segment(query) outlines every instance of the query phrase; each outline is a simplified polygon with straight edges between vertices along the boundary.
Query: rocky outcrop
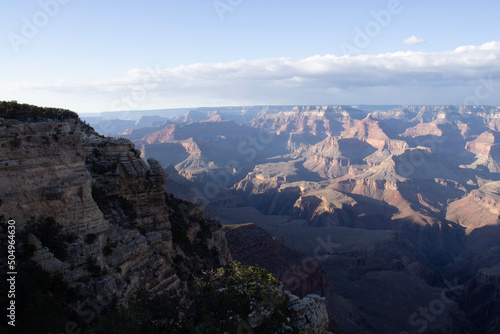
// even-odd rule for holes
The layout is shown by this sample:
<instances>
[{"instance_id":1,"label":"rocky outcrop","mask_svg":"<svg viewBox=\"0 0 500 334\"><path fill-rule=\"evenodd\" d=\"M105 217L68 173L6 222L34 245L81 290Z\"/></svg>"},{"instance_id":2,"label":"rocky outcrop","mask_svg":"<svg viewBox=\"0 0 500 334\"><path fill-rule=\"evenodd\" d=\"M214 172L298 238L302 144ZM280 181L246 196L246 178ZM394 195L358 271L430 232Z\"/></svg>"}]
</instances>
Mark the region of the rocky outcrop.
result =
<instances>
[{"instance_id":1,"label":"rocky outcrop","mask_svg":"<svg viewBox=\"0 0 500 334\"><path fill-rule=\"evenodd\" d=\"M471 152L477 155L488 155L499 156L500 152L500 135L496 132L491 131L487 131L480 135L477 139L466 144L466 149Z\"/></svg>"},{"instance_id":2,"label":"rocky outcrop","mask_svg":"<svg viewBox=\"0 0 500 334\"><path fill-rule=\"evenodd\" d=\"M403 136L412 137L431 136L435 136L439 137L443 135L443 131L440 129L436 123L420 123L415 126L407 129L406 130L402 135Z\"/></svg>"},{"instance_id":3,"label":"rocky outcrop","mask_svg":"<svg viewBox=\"0 0 500 334\"><path fill-rule=\"evenodd\" d=\"M365 117L366 115L363 111L345 106L300 106L274 113L264 113L252 120L249 125L253 127L265 129L271 131L277 135L282 135L288 138L286 149L292 152L303 147L316 144L328 137L333 137L337 136L344 130L343 124L353 119L360 119Z\"/></svg>"},{"instance_id":4,"label":"rocky outcrop","mask_svg":"<svg viewBox=\"0 0 500 334\"><path fill-rule=\"evenodd\" d=\"M157 231L161 232L163 237L167 242L169 249L171 249L170 234L170 226L167 209L164 203L164 196L165 172L159 163L153 159L148 159L149 167L140 157L140 152L136 151L134 146L129 140L104 138L95 135L83 136L84 149L87 157L86 162L92 174L94 182L93 187L94 197L102 207L106 198L101 198L98 194L104 194L108 198L116 198L121 197L129 207L130 212L136 212L138 218L130 219L129 223L149 229L153 228Z\"/></svg>"},{"instance_id":5,"label":"rocky outcrop","mask_svg":"<svg viewBox=\"0 0 500 334\"><path fill-rule=\"evenodd\" d=\"M369 157L366 157L366 161L371 164L380 163L383 159L392 154L400 154L410 146L402 140L388 128L375 119L369 114L364 120L355 120L344 124L345 130L340 137L345 138L356 138L367 143L379 151Z\"/></svg>"},{"instance_id":6,"label":"rocky outcrop","mask_svg":"<svg viewBox=\"0 0 500 334\"><path fill-rule=\"evenodd\" d=\"M324 297L313 294L308 295L301 299L296 296L289 294L290 299L288 304L288 308L294 311L298 318L297 325L300 334L322 334L327 333L329 320Z\"/></svg>"},{"instance_id":7,"label":"rocky outcrop","mask_svg":"<svg viewBox=\"0 0 500 334\"><path fill-rule=\"evenodd\" d=\"M332 189L324 189L304 193L295 203L293 213L294 217L306 219L309 226L333 226L337 225L346 226L351 226L353 222L352 216L345 210L346 205L351 207L357 204L357 202L348 196Z\"/></svg>"},{"instance_id":8,"label":"rocky outcrop","mask_svg":"<svg viewBox=\"0 0 500 334\"><path fill-rule=\"evenodd\" d=\"M357 173L349 174L331 181L327 188L349 194L361 195L365 198L370 198L390 205L399 211L393 214L392 220L399 219L409 219L420 225L433 224L437 223L445 213L446 207L443 203L443 197L451 201L461 197L466 192L466 188L460 184L464 181L464 177L444 164L426 148L421 147L413 149L408 149L398 155L392 155L376 166L362 170Z\"/></svg>"},{"instance_id":9,"label":"rocky outcrop","mask_svg":"<svg viewBox=\"0 0 500 334\"><path fill-rule=\"evenodd\" d=\"M191 216L169 218L170 214L165 203L165 173L161 165L153 159L149 159L147 164L140 158L140 154L129 140L106 138L99 135L91 128L77 120L58 121L48 119L34 123L11 120L0 120L0 160L1 208L4 215L15 220L21 232L30 217L48 216L62 226L64 234L73 235L67 246L67 259L60 259L36 236L30 233L28 242L34 247L33 260L51 274L60 273L74 294L74 301L90 300L102 300L106 295L109 302L125 303L137 291L144 288L154 293L176 290L182 286L178 272L188 265L173 262L179 254L179 246L173 243L172 228L181 219L186 233L190 233L193 251L185 260L198 263L197 268L215 267L227 262L230 257L220 225L200 219L195 221Z\"/></svg>"},{"instance_id":10,"label":"rocky outcrop","mask_svg":"<svg viewBox=\"0 0 500 334\"><path fill-rule=\"evenodd\" d=\"M468 233L475 229L487 226L498 226L500 223L500 181L487 183L478 189L473 190L464 197L449 204L446 215L447 220L456 222L467 229Z\"/></svg>"},{"instance_id":11,"label":"rocky outcrop","mask_svg":"<svg viewBox=\"0 0 500 334\"><path fill-rule=\"evenodd\" d=\"M355 165L367 165L365 159L377 150L365 141L354 138L335 138L329 137L319 143L311 146L305 147L294 155L298 157L305 157L304 167L309 170L316 173L324 178L336 178L347 174L351 171L351 167Z\"/></svg>"},{"instance_id":12,"label":"rocky outcrop","mask_svg":"<svg viewBox=\"0 0 500 334\"><path fill-rule=\"evenodd\" d=\"M234 190L242 192L249 195L261 194L274 189L278 188L283 184L300 180L297 168L295 167L293 162L280 162L276 163L269 163L256 166L252 172L248 173L245 178L233 186Z\"/></svg>"},{"instance_id":13,"label":"rocky outcrop","mask_svg":"<svg viewBox=\"0 0 500 334\"><path fill-rule=\"evenodd\" d=\"M476 168L483 166L487 168L490 172L495 173L500 173L500 133L496 131L491 131L484 132L473 141L467 142L466 146L466 150L476 155L474 162L468 166L472 168Z\"/></svg>"}]
</instances>

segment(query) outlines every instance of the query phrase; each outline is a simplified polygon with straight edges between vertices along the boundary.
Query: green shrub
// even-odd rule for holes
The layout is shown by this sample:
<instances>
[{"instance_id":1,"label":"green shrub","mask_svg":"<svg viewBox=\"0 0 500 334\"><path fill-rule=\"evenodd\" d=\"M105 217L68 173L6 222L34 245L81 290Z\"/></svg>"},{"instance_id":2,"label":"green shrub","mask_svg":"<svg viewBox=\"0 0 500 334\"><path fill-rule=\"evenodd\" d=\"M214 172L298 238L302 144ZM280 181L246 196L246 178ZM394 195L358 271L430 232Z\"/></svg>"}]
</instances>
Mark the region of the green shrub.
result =
<instances>
[{"instance_id":1,"label":"green shrub","mask_svg":"<svg viewBox=\"0 0 500 334\"><path fill-rule=\"evenodd\" d=\"M80 119L77 113L65 109L57 108L42 107L26 104L21 104L16 101L0 101L0 117L7 119L15 119L25 121L34 121L50 119L58 120L75 119Z\"/></svg>"},{"instance_id":2,"label":"green shrub","mask_svg":"<svg viewBox=\"0 0 500 334\"><path fill-rule=\"evenodd\" d=\"M281 291L279 280L267 271L258 267L241 265L237 262L233 262L226 267L206 273L197 279L193 281L186 294L182 297L166 293L152 297L145 291L139 292L134 300L130 301L128 308L119 308L97 320L94 325L95 333L167 333L171 334L192 333L216 334L221 333L253 333L257 334L298 333L292 325L293 316L291 311L287 310L288 296ZM249 320L249 314L253 319ZM254 325L252 330L250 323Z\"/></svg>"},{"instance_id":3,"label":"green shrub","mask_svg":"<svg viewBox=\"0 0 500 334\"><path fill-rule=\"evenodd\" d=\"M253 333L295 333L296 331L291 324L292 314L286 307L289 298L281 290L279 280L265 269L255 266L244 266L237 262L232 262L228 266L206 274L195 281L191 289L194 301L190 311L192 316L187 326L194 332L217 333L227 331L231 332L237 329L242 332L250 328L251 323L258 326L254 328Z\"/></svg>"}]
</instances>

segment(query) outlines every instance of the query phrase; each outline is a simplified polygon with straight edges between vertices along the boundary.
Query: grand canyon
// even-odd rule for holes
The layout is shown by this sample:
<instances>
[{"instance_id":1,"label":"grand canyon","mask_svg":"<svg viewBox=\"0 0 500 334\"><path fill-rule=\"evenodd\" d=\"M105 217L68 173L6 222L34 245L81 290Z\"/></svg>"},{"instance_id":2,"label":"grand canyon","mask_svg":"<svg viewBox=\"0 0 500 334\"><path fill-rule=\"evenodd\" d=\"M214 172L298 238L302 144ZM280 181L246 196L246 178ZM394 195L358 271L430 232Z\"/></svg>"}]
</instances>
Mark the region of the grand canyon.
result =
<instances>
[{"instance_id":1,"label":"grand canyon","mask_svg":"<svg viewBox=\"0 0 500 334\"><path fill-rule=\"evenodd\" d=\"M369 1L256 1L234 0L184 1L106 1L30 0L0 1L2 48L0 55L0 273L1 334L500 334L500 39L500 1L373 0Z\"/></svg>"},{"instance_id":2,"label":"grand canyon","mask_svg":"<svg viewBox=\"0 0 500 334\"><path fill-rule=\"evenodd\" d=\"M448 333L499 333L500 325L500 108L492 106L271 106L204 108L178 111L175 117L167 110L128 112L128 119L119 119L119 113L93 117L4 102L0 123L1 157L0 161L1 207L4 222L15 219L19 227L20 256L39 265L34 275L49 282L48 295L74 314L57 319L61 323L96 331L95 318L103 329L111 319L130 319L135 309L146 306L133 300L143 288L166 305L176 298L172 292L193 290L193 277L235 263L263 268L279 279L279 294L286 294L295 324L282 324L283 328L296 328L301 333ZM62 229L56 230L66 251L63 257L42 232L40 223L50 223L50 216ZM231 324L241 333L289 332L268 328L249 317L245 326ZM174 332L173 322L165 322L166 310L162 317L152 322ZM13 105L23 111L21 115L4 112ZM94 316L82 319L82 305ZM130 308L125 318L120 318L121 307ZM64 282L64 291L53 288L58 281ZM35 306L44 304L25 295ZM30 280L20 284L29 291Z\"/></svg>"},{"instance_id":3,"label":"grand canyon","mask_svg":"<svg viewBox=\"0 0 500 334\"><path fill-rule=\"evenodd\" d=\"M494 333L500 331L500 242L500 108L491 106L283 106L199 108L169 119L153 113L134 121L94 119L92 126L105 130L109 135L130 139L144 157L157 159L166 171L165 192L205 207L205 217L222 221L230 250L235 258L249 264L260 264L280 277L283 284L301 296L312 292L325 296L332 327L342 332L419 333Z\"/></svg>"}]
</instances>

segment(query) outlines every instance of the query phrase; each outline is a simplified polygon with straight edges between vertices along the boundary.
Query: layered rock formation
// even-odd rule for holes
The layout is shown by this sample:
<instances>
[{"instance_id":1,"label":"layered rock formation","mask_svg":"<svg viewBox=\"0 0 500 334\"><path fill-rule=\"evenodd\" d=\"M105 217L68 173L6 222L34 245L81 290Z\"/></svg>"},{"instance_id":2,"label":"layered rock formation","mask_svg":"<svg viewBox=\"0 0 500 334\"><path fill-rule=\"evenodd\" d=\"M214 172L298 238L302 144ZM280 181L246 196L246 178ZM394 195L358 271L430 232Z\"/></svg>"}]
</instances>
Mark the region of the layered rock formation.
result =
<instances>
[{"instance_id":1,"label":"layered rock formation","mask_svg":"<svg viewBox=\"0 0 500 334\"><path fill-rule=\"evenodd\" d=\"M316 173L323 178L336 178L349 173L352 168L356 168L356 165L366 165L365 159L377 150L367 142L356 138L344 138L336 139L332 137L328 137L320 143L302 149L303 152L298 151L297 156L307 157L303 164L306 169Z\"/></svg>"},{"instance_id":2,"label":"layered rock formation","mask_svg":"<svg viewBox=\"0 0 500 334\"><path fill-rule=\"evenodd\" d=\"M2 120L0 124L0 145L2 149L0 159L0 174L2 190L2 211L22 224L34 214L58 217L57 221L72 233L98 233L107 229L107 225L100 210L94 201L91 194L91 187L92 179L85 164L86 156L80 134L80 123L75 120L64 122L58 122L50 121L29 123L12 120Z\"/></svg>"},{"instance_id":3,"label":"layered rock formation","mask_svg":"<svg viewBox=\"0 0 500 334\"><path fill-rule=\"evenodd\" d=\"M487 168L490 172L495 173L500 173L500 135L498 131L491 131L484 132L473 141L467 142L466 146L466 150L476 155L476 159L470 166L473 168L477 168L479 166L483 166Z\"/></svg>"},{"instance_id":4,"label":"layered rock formation","mask_svg":"<svg viewBox=\"0 0 500 334\"><path fill-rule=\"evenodd\" d=\"M166 174L160 163L150 158L145 162L129 140L103 137L75 117L66 120L47 117L30 120L0 119L0 184L2 188L0 199L2 218L14 219L18 230L21 253L51 276L61 278L71 295L71 301L66 300L67 306L79 313L84 305L100 305L98 311L111 310L117 305L125 305L143 288L153 296L163 294L181 294L187 287L186 282L203 270L213 269L228 263L232 260L221 225L216 221L205 220L202 207L167 196L164 191ZM327 315L322 299L314 299L313 303L307 300L293 300L299 321L303 315L302 303L316 307L315 318L304 319L302 333L324 332ZM62 227L60 240L55 240L68 253L63 257L45 244L46 236L36 233L27 225L28 220L45 228L51 222ZM29 232L24 236L25 228Z\"/></svg>"},{"instance_id":5,"label":"layered rock formation","mask_svg":"<svg viewBox=\"0 0 500 334\"><path fill-rule=\"evenodd\" d=\"M64 232L73 235L75 240L69 244L68 257L64 262L58 259L32 234L30 241L36 248L34 258L48 273L62 273L66 282L77 291L79 298L101 298L103 291L110 292L123 303L138 289L145 288L151 291L167 291L179 288L180 281L172 259L177 253L177 248L172 241L171 224L164 197L165 174L162 167L154 160L150 158L148 167L130 141L104 138L78 121L59 122L48 120L36 123L26 123L13 120L3 120L0 125L3 151L1 156L2 214L17 221L20 230L31 216L50 216L63 226ZM222 231L213 225L199 242L212 252L214 257L200 254L200 267L204 264L218 265L226 263L230 258ZM199 231L195 228L184 232L196 237ZM101 273L97 278L89 271L91 267ZM211 224L203 220L195 224L203 226Z\"/></svg>"}]
</instances>

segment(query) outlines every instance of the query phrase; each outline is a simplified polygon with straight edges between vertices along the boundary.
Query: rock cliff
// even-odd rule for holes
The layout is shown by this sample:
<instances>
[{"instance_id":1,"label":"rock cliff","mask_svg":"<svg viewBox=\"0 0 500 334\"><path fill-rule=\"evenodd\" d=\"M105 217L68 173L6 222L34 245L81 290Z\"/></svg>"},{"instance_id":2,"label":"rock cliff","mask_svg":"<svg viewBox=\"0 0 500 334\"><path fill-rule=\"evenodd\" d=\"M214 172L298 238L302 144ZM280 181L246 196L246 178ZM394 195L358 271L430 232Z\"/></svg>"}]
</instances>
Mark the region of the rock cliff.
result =
<instances>
[{"instance_id":1,"label":"rock cliff","mask_svg":"<svg viewBox=\"0 0 500 334\"><path fill-rule=\"evenodd\" d=\"M164 193L165 174L160 164L151 158L145 163L130 141L103 137L76 120L61 122L49 120L31 123L3 119L0 124L2 153L0 157L2 172L0 176L2 187L2 214L15 220L21 230L30 217L50 216L63 227L64 232L74 236L68 247L68 257L63 261L55 257L35 236L31 235L29 241L36 248L33 259L50 273L61 273L70 287L75 289L79 300L87 298L100 298L105 291L114 295L119 303L124 302L138 290L144 288L151 291L167 291L179 288L181 283L177 271L183 266L174 264L173 258L178 255L179 247L172 242L172 224L179 224L178 219L170 221ZM188 216L183 224L188 225L184 232L189 234L211 252L198 254L198 268L221 265L229 261L230 257L221 228L202 219L195 222ZM200 226L208 232L201 237L197 235L201 230Z\"/></svg>"},{"instance_id":2,"label":"rock cliff","mask_svg":"<svg viewBox=\"0 0 500 334\"><path fill-rule=\"evenodd\" d=\"M0 179L2 190L2 212L22 223L35 213L39 215L54 216L70 233L97 233L108 229L102 213L92 198L91 189L92 178L85 164L86 155L80 133L80 123L74 119L64 122L47 121L30 123L13 120L2 120L0 124L0 145L1 149L0 162Z\"/></svg>"},{"instance_id":3,"label":"rock cliff","mask_svg":"<svg viewBox=\"0 0 500 334\"><path fill-rule=\"evenodd\" d=\"M129 140L103 137L76 117L65 118L43 117L19 119L0 118L0 206L2 219L14 219L19 233L19 251L26 263L32 261L53 280L60 279L68 294L63 298L66 305L80 316L83 307L99 304L97 312L110 311L118 305L125 306L144 289L152 296L165 294L182 295L193 275L228 264L232 259L222 227L217 221L205 220L202 207L166 195L164 189L166 176L162 166L155 159L142 160L139 152ZM328 314L317 311L315 320L306 322L303 333L309 333L309 328L325 328L323 319ZM61 227L53 239L40 231ZM62 248L64 255L53 247L54 242ZM319 299L316 306L320 311L322 303Z\"/></svg>"}]
</instances>

